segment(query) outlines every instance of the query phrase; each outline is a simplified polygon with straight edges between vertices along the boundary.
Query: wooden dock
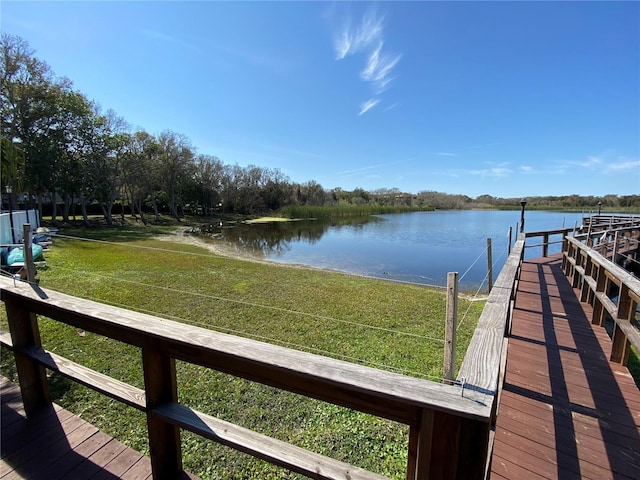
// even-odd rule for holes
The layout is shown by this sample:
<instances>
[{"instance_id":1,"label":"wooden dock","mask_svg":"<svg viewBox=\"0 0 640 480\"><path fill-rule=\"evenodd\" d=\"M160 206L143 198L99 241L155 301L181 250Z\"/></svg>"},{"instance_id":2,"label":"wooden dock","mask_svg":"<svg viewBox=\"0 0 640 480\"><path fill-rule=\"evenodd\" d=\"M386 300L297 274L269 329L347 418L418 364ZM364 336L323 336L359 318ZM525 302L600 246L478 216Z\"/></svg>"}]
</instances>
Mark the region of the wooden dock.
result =
<instances>
[{"instance_id":1,"label":"wooden dock","mask_svg":"<svg viewBox=\"0 0 640 480\"><path fill-rule=\"evenodd\" d=\"M513 314L512 335L509 340L505 378L499 406L491 467L491 479L636 479L640 478L640 393L626 367L609 361L612 342L604 328L591 325L591 305L581 303L561 269L561 255L524 262Z\"/></svg>"},{"instance_id":2,"label":"wooden dock","mask_svg":"<svg viewBox=\"0 0 640 480\"><path fill-rule=\"evenodd\" d=\"M2 409L1 425L0 464L0 479L5 480L15 479L46 480L83 479L106 480L122 479L133 480L142 480L151 479L151 464L149 458L127 447L117 440L101 432L97 428L55 404L41 408L32 418L26 420L19 387L0 375L0 393ZM185 474L183 479L198 478L191 475Z\"/></svg>"}]
</instances>

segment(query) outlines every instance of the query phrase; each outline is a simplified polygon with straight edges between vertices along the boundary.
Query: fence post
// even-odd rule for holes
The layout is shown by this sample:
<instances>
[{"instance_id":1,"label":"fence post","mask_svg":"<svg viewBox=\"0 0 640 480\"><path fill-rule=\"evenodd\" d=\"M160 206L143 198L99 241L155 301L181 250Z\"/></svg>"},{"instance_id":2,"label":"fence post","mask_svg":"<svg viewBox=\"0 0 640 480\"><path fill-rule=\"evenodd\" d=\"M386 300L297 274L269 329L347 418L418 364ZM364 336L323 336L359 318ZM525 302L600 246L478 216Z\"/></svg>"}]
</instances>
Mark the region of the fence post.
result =
<instances>
[{"instance_id":1,"label":"fence post","mask_svg":"<svg viewBox=\"0 0 640 480\"><path fill-rule=\"evenodd\" d=\"M153 409L167 402L177 402L177 385L175 365L175 359L167 356L151 345L152 339L142 349L147 412L147 420L149 444L153 479L176 479L182 473L182 462L180 436L179 428L159 418L153 414Z\"/></svg>"},{"instance_id":2,"label":"fence post","mask_svg":"<svg viewBox=\"0 0 640 480\"><path fill-rule=\"evenodd\" d=\"M614 321L614 331L612 337L612 349L610 357L610 361L622 364L623 366L627 366L628 357L630 349L630 341L620 326L619 322L630 322L635 316L636 304L629 294L629 288L624 282L621 286L618 297L617 313L617 317Z\"/></svg>"},{"instance_id":3,"label":"fence post","mask_svg":"<svg viewBox=\"0 0 640 480\"><path fill-rule=\"evenodd\" d=\"M596 287L596 292L594 292L594 297L592 323L603 327L606 317L606 310L598 297L597 293L606 293L609 289L609 281L604 271L605 269L602 265L598 264L598 273Z\"/></svg>"},{"instance_id":4,"label":"fence post","mask_svg":"<svg viewBox=\"0 0 640 480\"><path fill-rule=\"evenodd\" d=\"M543 258L549 257L548 256L549 238L549 233L547 232L545 232L543 236Z\"/></svg>"},{"instance_id":5,"label":"fence post","mask_svg":"<svg viewBox=\"0 0 640 480\"><path fill-rule=\"evenodd\" d=\"M492 290L493 284L492 251L492 241L490 237L486 239L487 243L487 251L488 273L488 290L489 294Z\"/></svg>"},{"instance_id":6,"label":"fence post","mask_svg":"<svg viewBox=\"0 0 640 480\"><path fill-rule=\"evenodd\" d=\"M447 276L446 305L445 349L444 352L444 373L443 377L446 383L452 383L455 376L455 359L456 339L457 317L458 287L458 272L449 272Z\"/></svg>"},{"instance_id":7,"label":"fence post","mask_svg":"<svg viewBox=\"0 0 640 480\"><path fill-rule=\"evenodd\" d=\"M616 263L616 259L618 247L618 236L619 232L617 231L615 231L614 238L614 242L611 261L614 263Z\"/></svg>"},{"instance_id":8,"label":"fence post","mask_svg":"<svg viewBox=\"0 0 640 480\"><path fill-rule=\"evenodd\" d=\"M510 225L508 233L508 255L510 255L512 246L512 228Z\"/></svg>"},{"instance_id":9,"label":"fence post","mask_svg":"<svg viewBox=\"0 0 640 480\"><path fill-rule=\"evenodd\" d=\"M14 353L16 366L23 403L27 416L39 407L49 405L51 401L45 368L30 357L23 354L22 350L41 346L41 340L36 315L22 306L19 301L12 297L5 299L5 304Z\"/></svg>"},{"instance_id":10,"label":"fence post","mask_svg":"<svg viewBox=\"0 0 640 480\"><path fill-rule=\"evenodd\" d=\"M410 427L408 457L407 479L416 480L438 479L445 480L461 479L478 480L485 478L489 440L489 424L481 421L465 419L461 417L431 410L423 409L417 424Z\"/></svg>"},{"instance_id":11,"label":"fence post","mask_svg":"<svg viewBox=\"0 0 640 480\"><path fill-rule=\"evenodd\" d=\"M23 239L24 243L23 250L24 267L26 272L26 278L29 283L35 282L35 277L36 275L32 249L32 241L31 228L29 223L23 225Z\"/></svg>"}]
</instances>

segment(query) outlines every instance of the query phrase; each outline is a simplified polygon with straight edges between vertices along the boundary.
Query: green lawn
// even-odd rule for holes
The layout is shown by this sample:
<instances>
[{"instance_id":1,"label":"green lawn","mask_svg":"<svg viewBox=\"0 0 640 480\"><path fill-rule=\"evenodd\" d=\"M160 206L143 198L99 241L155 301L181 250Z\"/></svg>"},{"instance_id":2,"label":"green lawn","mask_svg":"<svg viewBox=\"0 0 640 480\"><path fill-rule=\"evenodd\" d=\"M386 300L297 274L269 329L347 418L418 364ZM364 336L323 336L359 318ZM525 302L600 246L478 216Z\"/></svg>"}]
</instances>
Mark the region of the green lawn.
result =
<instances>
[{"instance_id":1,"label":"green lawn","mask_svg":"<svg viewBox=\"0 0 640 480\"><path fill-rule=\"evenodd\" d=\"M213 255L202 247L158 240L154 237L174 227L129 227L66 230L62 234L104 241L97 242L57 238L46 257L48 267L38 273L41 286L90 299L246 337L425 378L440 378L442 374L445 298L442 292L419 286L369 279L314 269L260 263ZM186 364L178 363L179 398L182 403L218 417L295 444L395 478L405 478L407 429L401 425ZM45 348L138 387L143 385L139 350L91 333L87 333L41 318L40 325ZM136 449L147 453L145 417L141 413L54 375L51 380L55 401ZM182 433L185 468L204 478L298 478L287 472L187 433ZM461 299L457 358L460 365L484 303ZM12 356L2 350L2 374L15 378ZM1 323L7 329L3 310Z\"/></svg>"}]
</instances>

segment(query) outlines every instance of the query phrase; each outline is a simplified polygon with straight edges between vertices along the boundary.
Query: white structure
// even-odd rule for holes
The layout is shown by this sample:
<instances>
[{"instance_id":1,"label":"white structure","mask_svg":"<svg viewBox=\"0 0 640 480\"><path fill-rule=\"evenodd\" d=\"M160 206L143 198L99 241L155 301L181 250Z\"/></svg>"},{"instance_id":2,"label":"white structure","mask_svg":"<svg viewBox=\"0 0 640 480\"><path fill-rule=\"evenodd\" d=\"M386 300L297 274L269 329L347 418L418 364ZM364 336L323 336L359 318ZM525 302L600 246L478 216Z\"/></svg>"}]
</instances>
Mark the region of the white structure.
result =
<instances>
[{"instance_id":1,"label":"white structure","mask_svg":"<svg viewBox=\"0 0 640 480\"><path fill-rule=\"evenodd\" d=\"M37 210L15 210L10 214L9 212L0 214L0 245L4 246L9 245L23 243L23 225L29 223L33 233L40 225L39 215ZM11 231L11 224L13 223L13 238ZM11 214L12 218L13 222L11 220Z\"/></svg>"}]
</instances>

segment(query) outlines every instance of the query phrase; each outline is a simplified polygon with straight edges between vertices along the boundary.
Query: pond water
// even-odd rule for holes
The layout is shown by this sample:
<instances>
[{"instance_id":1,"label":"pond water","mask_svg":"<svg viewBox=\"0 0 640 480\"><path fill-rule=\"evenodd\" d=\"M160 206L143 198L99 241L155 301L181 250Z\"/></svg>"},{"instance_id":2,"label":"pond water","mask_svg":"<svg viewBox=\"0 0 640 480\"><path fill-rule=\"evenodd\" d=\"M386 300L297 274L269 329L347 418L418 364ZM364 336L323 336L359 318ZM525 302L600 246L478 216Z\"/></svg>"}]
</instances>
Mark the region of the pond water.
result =
<instances>
[{"instance_id":1,"label":"pond water","mask_svg":"<svg viewBox=\"0 0 640 480\"><path fill-rule=\"evenodd\" d=\"M517 236L516 227L520 219L520 211L436 211L374 216L329 223L314 221L281 222L262 224L212 225L204 227L201 232L224 248L238 254L276 262L298 264L384 279L440 286L446 286L447 272L459 272L460 289L475 290L484 284L486 290L487 262L487 238L492 238L494 281L507 258L509 226L513 229L513 242ZM576 222L580 225L582 213L529 211L525 215L525 231L529 232L573 227ZM541 256L541 248L527 252L527 257ZM561 251L559 244L549 251Z\"/></svg>"}]
</instances>

